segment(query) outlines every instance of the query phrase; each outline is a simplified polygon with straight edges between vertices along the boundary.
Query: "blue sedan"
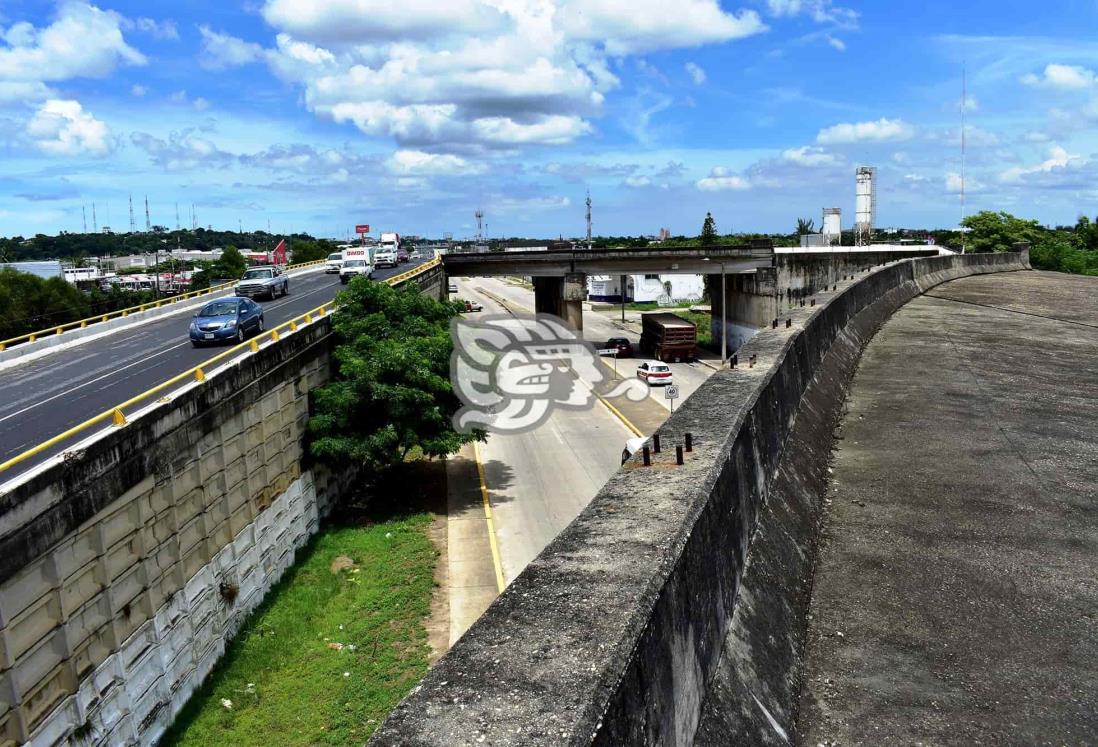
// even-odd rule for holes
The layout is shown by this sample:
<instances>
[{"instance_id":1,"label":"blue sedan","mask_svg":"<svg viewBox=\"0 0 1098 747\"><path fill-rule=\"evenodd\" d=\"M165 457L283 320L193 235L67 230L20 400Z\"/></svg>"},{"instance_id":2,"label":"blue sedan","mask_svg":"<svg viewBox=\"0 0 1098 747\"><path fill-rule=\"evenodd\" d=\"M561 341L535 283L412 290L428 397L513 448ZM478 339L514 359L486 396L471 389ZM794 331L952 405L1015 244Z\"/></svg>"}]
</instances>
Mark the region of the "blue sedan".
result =
<instances>
[{"instance_id":1,"label":"blue sedan","mask_svg":"<svg viewBox=\"0 0 1098 747\"><path fill-rule=\"evenodd\" d=\"M229 341L241 344L251 334L261 332L264 328L264 317L262 307L247 298L228 298L211 302L196 313L189 329L189 334L192 345L197 348L201 345Z\"/></svg>"}]
</instances>

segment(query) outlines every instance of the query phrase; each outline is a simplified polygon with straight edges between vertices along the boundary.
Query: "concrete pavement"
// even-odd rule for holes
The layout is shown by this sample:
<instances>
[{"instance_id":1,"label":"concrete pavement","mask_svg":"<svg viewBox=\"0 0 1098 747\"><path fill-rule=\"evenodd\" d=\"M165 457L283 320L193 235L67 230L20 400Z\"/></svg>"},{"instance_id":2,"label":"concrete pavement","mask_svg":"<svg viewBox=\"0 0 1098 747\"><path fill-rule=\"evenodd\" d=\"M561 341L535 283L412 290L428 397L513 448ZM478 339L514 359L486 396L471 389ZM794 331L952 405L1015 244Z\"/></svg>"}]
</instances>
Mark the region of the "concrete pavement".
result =
<instances>
[{"instance_id":1,"label":"concrete pavement","mask_svg":"<svg viewBox=\"0 0 1098 747\"><path fill-rule=\"evenodd\" d=\"M854 379L834 459L830 500L813 587L797 744L1096 744L1098 733L1098 425L1098 278L1028 272L969 277L943 284L901 308L867 346Z\"/></svg>"}]
</instances>

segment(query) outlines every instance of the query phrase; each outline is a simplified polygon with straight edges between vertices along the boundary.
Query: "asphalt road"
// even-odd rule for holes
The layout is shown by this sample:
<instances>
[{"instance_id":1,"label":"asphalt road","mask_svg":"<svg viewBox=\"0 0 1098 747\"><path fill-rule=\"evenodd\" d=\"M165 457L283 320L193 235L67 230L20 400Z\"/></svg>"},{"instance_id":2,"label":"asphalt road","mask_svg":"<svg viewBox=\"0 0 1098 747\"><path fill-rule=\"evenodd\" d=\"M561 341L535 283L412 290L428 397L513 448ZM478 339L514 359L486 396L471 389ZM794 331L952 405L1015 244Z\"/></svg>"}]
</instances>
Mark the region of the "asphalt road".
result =
<instances>
[{"instance_id":1,"label":"asphalt road","mask_svg":"<svg viewBox=\"0 0 1098 747\"><path fill-rule=\"evenodd\" d=\"M532 431L512 434L492 434L479 450L490 495L505 582L510 583L543 548L583 510L610 476L619 468L621 451L632 432L601 403L593 400L590 408L581 410L554 409L545 422ZM477 290L487 279L481 278L457 279L459 290L456 296L480 301L488 314L508 313L495 299Z\"/></svg>"},{"instance_id":2,"label":"asphalt road","mask_svg":"<svg viewBox=\"0 0 1098 747\"><path fill-rule=\"evenodd\" d=\"M142 392L217 355L224 347L193 348L187 334L191 313L182 313L151 320L147 324L79 345L1 372L0 380L0 463L9 459ZM290 295L276 300L260 302L268 329L330 301L342 286L337 275L320 272L290 276ZM62 450L61 446L0 472L0 483L5 482ZM397 268L375 271L374 279L380 280L406 271L427 260L414 260Z\"/></svg>"}]
</instances>

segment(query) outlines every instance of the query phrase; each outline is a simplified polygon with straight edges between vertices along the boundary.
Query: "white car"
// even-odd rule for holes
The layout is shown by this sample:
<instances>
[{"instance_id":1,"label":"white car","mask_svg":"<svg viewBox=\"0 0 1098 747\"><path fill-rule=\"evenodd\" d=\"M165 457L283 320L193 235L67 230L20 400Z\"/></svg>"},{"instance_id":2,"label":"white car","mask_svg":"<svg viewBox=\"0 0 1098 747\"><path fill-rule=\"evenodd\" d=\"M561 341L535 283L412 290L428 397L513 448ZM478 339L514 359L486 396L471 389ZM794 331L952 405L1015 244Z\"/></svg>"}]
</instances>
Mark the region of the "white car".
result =
<instances>
[{"instance_id":1,"label":"white car","mask_svg":"<svg viewBox=\"0 0 1098 747\"><path fill-rule=\"evenodd\" d=\"M351 257L343 262L339 275L340 279L343 284L348 284L352 278L358 275L364 275L369 279L372 275L373 270L368 261L362 258Z\"/></svg>"},{"instance_id":2,"label":"white car","mask_svg":"<svg viewBox=\"0 0 1098 747\"><path fill-rule=\"evenodd\" d=\"M639 365L637 371L637 377L649 385L669 385L673 383L673 375L670 367L666 364L654 361L646 361Z\"/></svg>"},{"instance_id":3,"label":"white car","mask_svg":"<svg viewBox=\"0 0 1098 747\"><path fill-rule=\"evenodd\" d=\"M338 252L328 255L325 264L325 274L334 274L339 273L343 262L343 254Z\"/></svg>"}]
</instances>

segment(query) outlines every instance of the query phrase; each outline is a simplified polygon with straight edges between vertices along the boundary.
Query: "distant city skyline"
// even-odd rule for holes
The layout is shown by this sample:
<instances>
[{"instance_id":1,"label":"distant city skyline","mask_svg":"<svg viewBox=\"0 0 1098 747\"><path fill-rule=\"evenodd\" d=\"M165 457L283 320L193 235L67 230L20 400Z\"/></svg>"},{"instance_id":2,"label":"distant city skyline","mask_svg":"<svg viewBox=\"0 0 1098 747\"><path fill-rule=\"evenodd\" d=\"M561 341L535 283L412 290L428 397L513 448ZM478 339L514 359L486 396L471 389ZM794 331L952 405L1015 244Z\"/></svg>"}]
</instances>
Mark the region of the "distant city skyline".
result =
<instances>
[{"instance_id":1,"label":"distant city skyline","mask_svg":"<svg viewBox=\"0 0 1098 747\"><path fill-rule=\"evenodd\" d=\"M1001 209L1048 224L1073 223L1079 214L1098 215L1098 4L1055 0L1034 10L985 0L962 4L932 0L917 7L824 0L686 0L673 4L649 0L543 0L376 3L369 0L194 2L165 9L133 0L8 3L0 11L0 236L81 231L95 202L97 225L127 231L131 193L140 229L148 194L151 222L170 228L189 227L192 202L202 225L344 237L359 223L415 235L473 237L476 209L483 209L491 236L583 236L586 191L593 200L595 235L697 234L708 210L721 232L791 232L798 217L820 221L824 207L841 207L844 230L853 227L856 167L876 166L878 227L954 228L959 220L961 77L967 70L967 212Z\"/></svg>"}]
</instances>

